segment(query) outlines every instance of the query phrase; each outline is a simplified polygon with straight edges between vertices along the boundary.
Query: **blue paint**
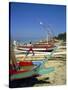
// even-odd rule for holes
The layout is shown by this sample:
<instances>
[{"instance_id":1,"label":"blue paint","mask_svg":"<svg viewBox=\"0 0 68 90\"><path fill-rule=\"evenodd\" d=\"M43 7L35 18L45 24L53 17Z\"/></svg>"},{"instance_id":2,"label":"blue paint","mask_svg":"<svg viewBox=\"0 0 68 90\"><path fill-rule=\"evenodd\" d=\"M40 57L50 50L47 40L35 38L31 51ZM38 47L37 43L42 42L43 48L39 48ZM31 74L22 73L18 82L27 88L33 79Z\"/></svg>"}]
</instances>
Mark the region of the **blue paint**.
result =
<instances>
[{"instance_id":1,"label":"blue paint","mask_svg":"<svg viewBox=\"0 0 68 90\"><path fill-rule=\"evenodd\" d=\"M41 61L32 61L33 64L39 66L43 64L43 63L42 59Z\"/></svg>"}]
</instances>

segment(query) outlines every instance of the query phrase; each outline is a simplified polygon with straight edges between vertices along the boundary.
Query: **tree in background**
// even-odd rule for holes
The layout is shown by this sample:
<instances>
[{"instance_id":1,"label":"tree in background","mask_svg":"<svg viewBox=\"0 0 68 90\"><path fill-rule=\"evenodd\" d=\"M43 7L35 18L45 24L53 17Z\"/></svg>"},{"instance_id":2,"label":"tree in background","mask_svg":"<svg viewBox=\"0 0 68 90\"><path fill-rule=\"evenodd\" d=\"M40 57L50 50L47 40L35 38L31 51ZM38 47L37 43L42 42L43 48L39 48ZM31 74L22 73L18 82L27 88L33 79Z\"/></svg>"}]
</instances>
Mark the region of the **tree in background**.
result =
<instances>
[{"instance_id":1,"label":"tree in background","mask_svg":"<svg viewBox=\"0 0 68 90\"><path fill-rule=\"evenodd\" d=\"M66 32L58 34L58 36L56 36L53 38L61 40L66 41Z\"/></svg>"}]
</instances>

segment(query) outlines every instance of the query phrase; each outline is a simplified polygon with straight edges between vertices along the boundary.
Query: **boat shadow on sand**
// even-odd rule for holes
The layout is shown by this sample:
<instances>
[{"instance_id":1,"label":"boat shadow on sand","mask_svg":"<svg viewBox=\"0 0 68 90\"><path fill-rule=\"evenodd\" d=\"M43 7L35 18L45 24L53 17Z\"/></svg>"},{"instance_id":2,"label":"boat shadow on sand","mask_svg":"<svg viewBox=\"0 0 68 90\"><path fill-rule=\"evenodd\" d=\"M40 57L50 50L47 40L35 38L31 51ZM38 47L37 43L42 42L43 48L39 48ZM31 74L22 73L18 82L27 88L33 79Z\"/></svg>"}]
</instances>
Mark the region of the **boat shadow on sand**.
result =
<instances>
[{"instance_id":1,"label":"boat shadow on sand","mask_svg":"<svg viewBox=\"0 0 68 90\"><path fill-rule=\"evenodd\" d=\"M35 85L36 84L40 84L40 85L45 83L46 84L50 84L49 80L48 82L49 78L50 77L45 78L43 82L43 80L38 80L38 79L34 77L30 77L30 78L23 79L10 81L9 83L9 87L12 88L27 87L31 87Z\"/></svg>"}]
</instances>

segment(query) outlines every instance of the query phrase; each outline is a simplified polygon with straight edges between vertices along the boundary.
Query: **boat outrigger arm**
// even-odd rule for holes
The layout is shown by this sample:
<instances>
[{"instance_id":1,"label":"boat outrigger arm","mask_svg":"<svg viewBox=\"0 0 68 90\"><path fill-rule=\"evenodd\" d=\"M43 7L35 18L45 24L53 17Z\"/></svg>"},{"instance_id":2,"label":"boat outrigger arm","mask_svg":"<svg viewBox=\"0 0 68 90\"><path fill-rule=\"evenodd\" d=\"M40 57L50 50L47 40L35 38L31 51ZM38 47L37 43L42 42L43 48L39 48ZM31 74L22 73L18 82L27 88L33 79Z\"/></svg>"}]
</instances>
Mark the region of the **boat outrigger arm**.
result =
<instances>
[{"instance_id":1,"label":"boat outrigger arm","mask_svg":"<svg viewBox=\"0 0 68 90\"><path fill-rule=\"evenodd\" d=\"M46 68L45 65L45 64L48 60L49 59L51 58L54 53L57 49L58 47L61 43L61 42L57 45L56 45L50 55L47 56L47 59L45 55L44 57L46 58L43 60L42 61L38 67L37 66L36 72L39 74L47 74L53 71L55 71L55 68L54 67L50 67Z\"/></svg>"}]
</instances>

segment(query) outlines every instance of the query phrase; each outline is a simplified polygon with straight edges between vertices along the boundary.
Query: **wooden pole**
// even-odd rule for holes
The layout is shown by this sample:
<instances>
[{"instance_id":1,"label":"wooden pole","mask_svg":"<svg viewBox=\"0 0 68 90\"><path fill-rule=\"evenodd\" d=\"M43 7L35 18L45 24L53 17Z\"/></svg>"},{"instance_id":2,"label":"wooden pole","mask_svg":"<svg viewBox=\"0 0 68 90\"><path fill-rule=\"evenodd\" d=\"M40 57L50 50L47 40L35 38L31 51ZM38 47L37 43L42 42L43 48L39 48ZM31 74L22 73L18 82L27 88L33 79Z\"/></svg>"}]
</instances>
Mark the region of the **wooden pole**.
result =
<instances>
[{"instance_id":1,"label":"wooden pole","mask_svg":"<svg viewBox=\"0 0 68 90\"><path fill-rule=\"evenodd\" d=\"M16 71L18 68L18 67L15 56L14 50L14 46L15 45L11 44L10 51L10 57L12 64L13 67Z\"/></svg>"}]
</instances>

